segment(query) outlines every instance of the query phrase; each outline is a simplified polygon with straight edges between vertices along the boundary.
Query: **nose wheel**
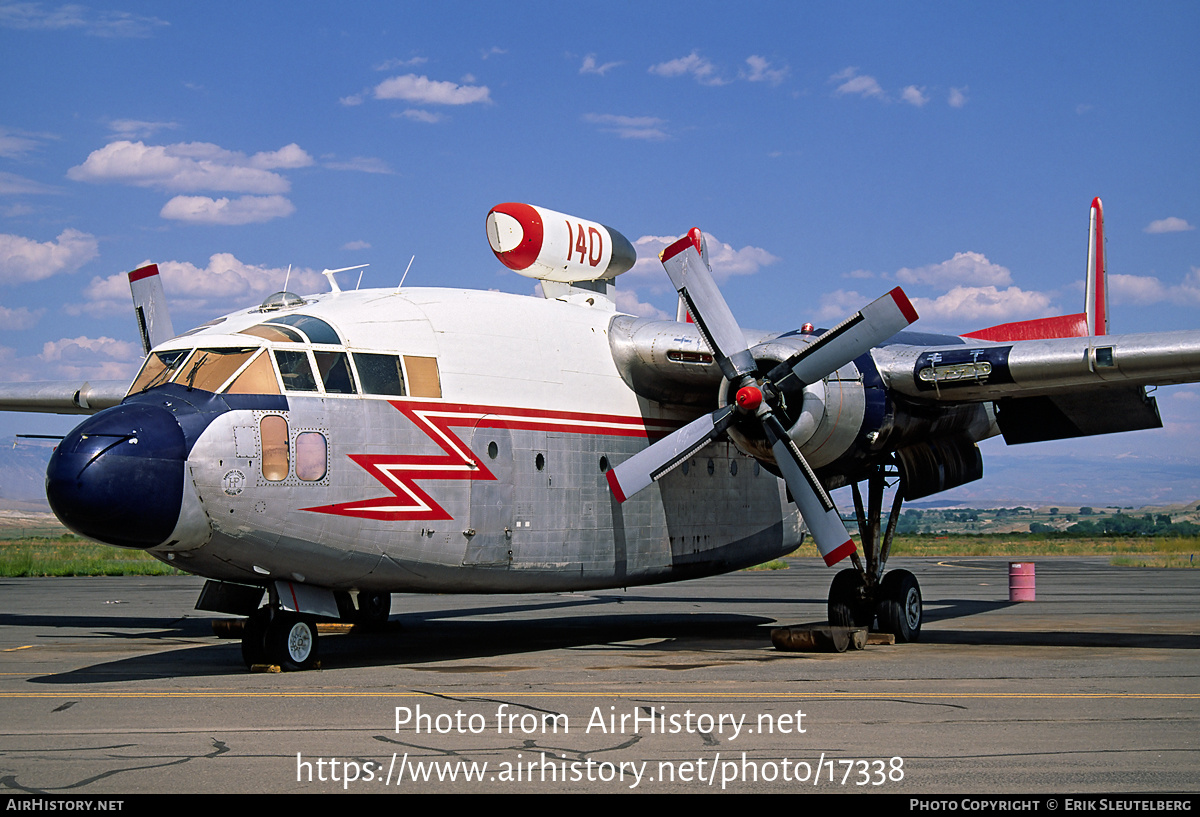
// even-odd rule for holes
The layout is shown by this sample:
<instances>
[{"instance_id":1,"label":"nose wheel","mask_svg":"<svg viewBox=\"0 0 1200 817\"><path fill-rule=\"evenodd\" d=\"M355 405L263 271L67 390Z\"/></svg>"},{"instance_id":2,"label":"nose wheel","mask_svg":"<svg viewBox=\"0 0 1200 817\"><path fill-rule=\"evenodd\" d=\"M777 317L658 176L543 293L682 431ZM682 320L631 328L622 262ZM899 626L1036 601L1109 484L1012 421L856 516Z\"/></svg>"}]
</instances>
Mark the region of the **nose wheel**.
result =
<instances>
[{"instance_id":1,"label":"nose wheel","mask_svg":"<svg viewBox=\"0 0 1200 817\"><path fill-rule=\"evenodd\" d=\"M874 466L868 477L868 504L865 512L857 482L851 484L861 540L865 558L865 566L856 553L852 557L855 567L842 570L835 577L829 590L828 607L829 622L835 626L854 627L871 626L877 620L878 631L892 634L898 643L916 642L919 638L923 616L922 596L917 578L910 571L899 569L884 573L904 497L904 486L900 485L895 494L886 528L881 538L882 500L888 477L899 476L889 465Z\"/></svg>"},{"instance_id":2,"label":"nose wheel","mask_svg":"<svg viewBox=\"0 0 1200 817\"><path fill-rule=\"evenodd\" d=\"M241 647L244 664L251 669L256 665L276 665L286 671L296 671L316 668L319 660L318 633L315 620L309 616L263 607L250 616L244 628Z\"/></svg>"}]
</instances>

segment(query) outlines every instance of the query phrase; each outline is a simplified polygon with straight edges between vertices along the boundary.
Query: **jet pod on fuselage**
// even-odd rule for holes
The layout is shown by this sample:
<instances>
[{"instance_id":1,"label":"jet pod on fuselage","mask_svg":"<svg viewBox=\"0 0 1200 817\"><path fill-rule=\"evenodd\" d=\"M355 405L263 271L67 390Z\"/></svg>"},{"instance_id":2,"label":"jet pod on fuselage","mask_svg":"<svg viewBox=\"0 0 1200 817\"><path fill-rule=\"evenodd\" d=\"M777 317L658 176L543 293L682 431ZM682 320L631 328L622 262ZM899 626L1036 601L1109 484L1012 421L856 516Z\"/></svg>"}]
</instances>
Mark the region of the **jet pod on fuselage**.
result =
<instances>
[{"instance_id":1,"label":"jet pod on fuselage","mask_svg":"<svg viewBox=\"0 0 1200 817\"><path fill-rule=\"evenodd\" d=\"M502 203L489 210L486 222L488 240L495 255L505 266L525 276L542 280L566 283L613 278L631 268L636 260L636 252L630 242L619 232L602 224L524 203Z\"/></svg>"}]
</instances>

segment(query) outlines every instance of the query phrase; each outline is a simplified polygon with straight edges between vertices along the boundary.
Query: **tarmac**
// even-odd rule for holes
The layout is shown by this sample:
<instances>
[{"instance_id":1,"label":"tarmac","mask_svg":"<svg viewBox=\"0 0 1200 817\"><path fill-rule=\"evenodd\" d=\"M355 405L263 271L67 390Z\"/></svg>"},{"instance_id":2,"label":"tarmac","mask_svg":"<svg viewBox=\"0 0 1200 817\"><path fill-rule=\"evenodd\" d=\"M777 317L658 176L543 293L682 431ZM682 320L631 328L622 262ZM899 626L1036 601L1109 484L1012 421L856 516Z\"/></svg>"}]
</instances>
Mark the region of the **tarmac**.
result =
<instances>
[{"instance_id":1,"label":"tarmac","mask_svg":"<svg viewBox=\"0 0 1200 817\"><path fill-rule=\"evenodd\" d=\"M1007 560L966 558L892 560L917 575L924 595L925 621L920 642L838 653L781 652L771 647L771 628L823 621L831 572L814 559L790 559L788 570L747 572L671 585L555 595L393 595L392 617L384 632L321 635L321 670L301 673L249 673L242 664L239 642L214 636L211 615L192 609L203 581L192 576L0 580L0 791L72 797L148 793L778 792L919 794L1189 792L1200 791L1200 571L1110 567L1101 557L1037 560L1037 601L1009 603Z\"/></svg>"}]
</instances>

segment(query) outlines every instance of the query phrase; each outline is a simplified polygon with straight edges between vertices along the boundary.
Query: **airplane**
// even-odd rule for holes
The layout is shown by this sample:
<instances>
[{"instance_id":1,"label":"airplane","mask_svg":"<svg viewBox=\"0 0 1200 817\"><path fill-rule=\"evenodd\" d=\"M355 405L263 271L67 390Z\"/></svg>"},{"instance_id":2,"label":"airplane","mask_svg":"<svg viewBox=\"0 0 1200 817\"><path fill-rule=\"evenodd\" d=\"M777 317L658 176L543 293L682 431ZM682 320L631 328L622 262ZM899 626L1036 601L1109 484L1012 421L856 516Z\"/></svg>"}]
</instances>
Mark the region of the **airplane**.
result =
<instances>
[{"instance_id":1,"label":"airplane","mask_svg":"<svg viewBox=\"0 0 1200 817\"><path fill-rule=\"evenodd\" d=\"M145 360L134 380L0 386L0 409L91 415L59 442L47 466L47 498L58 519L81 536L139 550L207 580L196 609L247 616L240 646L247 667L266 663L297 671L319 665L318 617L367 623L387 620L393 592L505 593L615 588L695 578L736 570L792 553L810 536L828 566L851 562L832 577L828 617L838 627L876 626L902 642L919 640L923 616L921 589L911 571L885 569L902 504L982 478L979 441L997 435L1018 444L1162 426L1149 386L1200 381L1200 330L1109 336L1102 205L1091 206L1084 313L994 326L958 337L910 331L918 313L898 287L829 330L743 331L713 281L704 234L693 229L659 256L681 300L677 321L640 318L615 309L614 280L636 262L634 247L619 232L602 224L523 203L500 203L486 215L487 240L501 264L540 283L543 298L484 291L422 288L343 290L329 270L330 291L302 297L286 290L176 336L155 264L128 273ZM850 536L828 491L851 485L863 554ZM885 490L896 488L884 526Z\"/></svg>"}]
</instances>

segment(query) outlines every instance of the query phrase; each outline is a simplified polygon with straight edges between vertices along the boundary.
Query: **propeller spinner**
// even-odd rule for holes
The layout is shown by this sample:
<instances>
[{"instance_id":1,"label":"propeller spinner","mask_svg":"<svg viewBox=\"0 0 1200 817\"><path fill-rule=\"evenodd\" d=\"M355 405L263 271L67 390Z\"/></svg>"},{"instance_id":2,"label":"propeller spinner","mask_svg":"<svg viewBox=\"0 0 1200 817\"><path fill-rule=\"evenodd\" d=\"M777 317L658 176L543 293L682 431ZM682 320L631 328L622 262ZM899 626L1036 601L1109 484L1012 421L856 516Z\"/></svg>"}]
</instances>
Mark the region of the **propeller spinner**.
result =
<instances>
[{"instance_id":1,"label":"propeller spinner","mask_svg":"<svg viewBox=\"0 0 1200 817\"><path fill-rule=\"evenodd\" d=\"M899 286L828 331L811 344L770 371L761 381L756 379L757 366L743 334L714 280L705 258L703 236L698 228L662 251L660 260L723 372L736 391L735 401L686 425L608 471L606 479L619 502L649 486L724 433L736 420L753 418L760 424L791 494L827 565L833 565L856 550L832 501L776 413L780 387L801 388L822 379L914 322L918 315Z\"/></svg>"}]
</instances>

